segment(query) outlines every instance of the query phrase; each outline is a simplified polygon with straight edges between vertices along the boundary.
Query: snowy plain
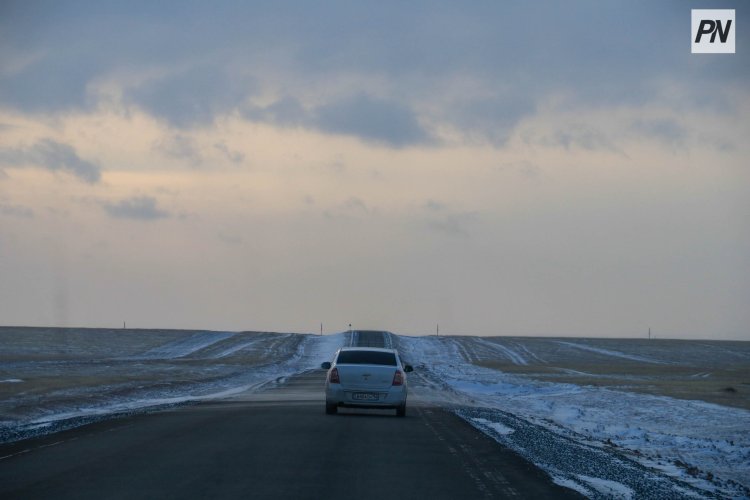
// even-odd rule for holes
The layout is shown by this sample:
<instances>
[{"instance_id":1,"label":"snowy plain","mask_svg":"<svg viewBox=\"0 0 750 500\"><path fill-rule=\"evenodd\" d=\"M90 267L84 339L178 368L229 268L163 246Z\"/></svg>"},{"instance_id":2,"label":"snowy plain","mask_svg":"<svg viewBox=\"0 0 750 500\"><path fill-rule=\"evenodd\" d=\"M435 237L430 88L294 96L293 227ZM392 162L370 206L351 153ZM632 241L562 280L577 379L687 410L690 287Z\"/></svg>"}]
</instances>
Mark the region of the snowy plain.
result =
<instances>
[{"instance_id":1,"label":"snowy plain","mask_svg":"<svg viewBox=\"0 0 750 500\"><path fill-rule=\"evenodd\" d=\"M77 426L109 416L204 400L223 398L254 391L290 375L318 367L349 338L343 333L323 337L291 333L153 330L53 329L0 327L0 442L16 440Z\"/></svg>"},{"instance_id":2,"label":"snowy plain","mask_svg":"<svg viewBox=\"0 0 750 500\"><path fill-rule=\"evenodd\" d=\"M524 345L523 339L506 340L471 337L399 337L397 343L403 357L420 365L419 374L431 391L422 391L424 401L455 405L459 415L543 468L562 485L574 488L590 497L615 498L703 496L746 497L750 491L750 411L701 401L646 394L592 385L583 385L542 380L527 369L525 375L512 374L479 365L502 355L508 364L527 367L535 360L542 365L543 348L533 352L529 344L548 345L548 352L556 352L555 343L583 354L595 352L614 361L625 360L646 364L675 364L675 356L685 356L684 352L672 352L662 358L596 347L577 341L545 339ZM607 456L612 457L611 474L619 467L625 480L616 481L579 472L592 463L606 461ZM586 454L599 455L587 461L580 461L551 452L554 447L575 448L576 458ZM676 483L651 491L660 475L676 479ZM543 431L550 431L552 441L529 442L529 435L539 438ZM631 462L656 473L652 476L634 466ZM741 357L738 366L746 370L748 363ZM538 429L529 429L530 423Z\"/></svg>"},{"instance_id":3,"label":"snowy plain","mask_svg":"<svg viewBox=\"0 0 750 500\"><path fill-rule=\"evenodd\" d=\"M685 342L657 343L595 339L572 339L449 337L410 337L390 334L387 339L417 371L410 375L410 401L449 408L472 425L546 470L556 482L593 498L741 498L750 496L750 414L747 394L750 383L750 343ZM81 425L103 418L197 401L241 396L250 397L294 374L317 368L352 337L347 333L324 335L254 332L9 328L0 328L0 441L10 441ZM734 379L733 392L716 390Z\"/></svg>"}]
</instances>

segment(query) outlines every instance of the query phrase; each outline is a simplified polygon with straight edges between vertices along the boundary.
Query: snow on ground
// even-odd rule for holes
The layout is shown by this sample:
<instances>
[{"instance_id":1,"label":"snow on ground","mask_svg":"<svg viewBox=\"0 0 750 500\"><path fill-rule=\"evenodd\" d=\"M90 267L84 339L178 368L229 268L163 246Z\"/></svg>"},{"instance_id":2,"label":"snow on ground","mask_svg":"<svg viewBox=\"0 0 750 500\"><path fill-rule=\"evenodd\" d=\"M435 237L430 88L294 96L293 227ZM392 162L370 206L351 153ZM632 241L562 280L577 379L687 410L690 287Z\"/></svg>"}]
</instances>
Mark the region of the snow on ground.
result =
<instances>
[{"instance_id":1,"label":"snow on ground","mask_svg":"<svg viewBox=\"0 0 750 500\"><path fill-rule=\"evenodd\" d=\"M118 331L74 332L76 341L89 355L74 357L76 350L70 346L70 335L65 336L65 350L61 356L60 337L38 335L37 340L44 339L33 350L28 347L36 331L23 331L23 342L16 342L10 333L8 342L0 343L0 405L0 441L9 441L77 426L116 414L125 414L163 406L203 400L224 398L259 389L294 374L318 367L350 339L346 333L323 336L296 334L210 332L160 332L161 343L154 347L153 340L141 332L134 336ZM118 342L133 354L125 357L116 356ZM147 348L139 353L136 345L142 336ZM91 352L102 353L104 357L90 357ZM98 344L109 344L104 350Z\"/></svg>"},{"instance_id":2,"label":"snow on ground","mask_svg":"<svg viewBox=\"0 0 750 500\"><path fill-rule=\"evenodd\" d=\"M528 362L522 354L510 347L495 342L491 342L477 337L473 337L472 340L486 349L500 353L502 357L507 357L513 364L527 366Z\"/></svg>"},{"instance_id":3,"label":"snow on ground","mask_svg":"<svg viewBox=\"0 0 750 500\"><path fill-rule=\"evenodd\" d=\"M179 339L149 350L139 356L132 357L134 359L175 359L185 357L196 352L207 348L212 345L232 337L236 334L229 332L212 332L208 331L194 334L187 338Z\"/></svg>"},{"instance_id":4,"label":"snow on ground","mask_svg":"<svg viewBox=\"0 0 750 500\"><path fill-rule=\"evenodd\" d=\"M572 342L560 341L556 341L556 343L577 349L596 353L618 358L641 362L662 364L664 362L641 356L633 355L611 350L599 348Z\"/></svg>"},{"instance_id":5,"label":"snow on ground","mask_svg":"<svg viewBox=\"0 0 750 500\"><path fill-rule=\"evenodd\" d=\"M634 491L623 484L613 481L604 480L600 478L592 477L578 474L576 477L588 485L594 490L601 494L611 498L630 499L634 497Z\"/></svg>"},{"instance_id":6,"label":"snow on ground","mask_svg":"<svg viewBox=\"0 0 750 500\"><path fill-rule=\"evenodd\" d=\"M255 339L248 341L234 344L229 347L223 349L216 353L211 357L214 359L218 359L227 357L256 345L259 341L259 339Z\"/></svg>"},{"instance_id":7,"label":"snow on ground","mask_svg":"<svg viewBox=\"0 0 750 500\"><path fill-rule=\"evenodd\" d=\"M391 335L385 339L399 349L403 358L417 369L410 377L412 400L450 407L473 425L549 472L555 481L593 498L675 498L715 496L734 497L750 495L750 410L605 388L538 380L489 368L492 360L515 370L558 370L580 373L575 356L596 357L607 363L647 363L649 367L697 366L686 374L690 380L709 380L722 366L694 363L712 353L727 355L746 369L747 352L721 345L604 342L541 339L403 337ZM16 329L0 329L0 441L13 440L84 424L108 416L187 402L230 397L259 390L329 361L336 350L352 341L348 332L325 336L243 332ZM564 369L556 365L572 358L573 364Z\"/></svg>"},{"instance_id":8,"label":"snow on ground","mask_svg":"<svg viewBox=\"0 0 750 500\"><path fill-rule=\"evenodd\" d=\"M538 381L467 363L464 359L467 350L460 345L463 339L432 337L398 337L398 347L403 356L419 368L415 382L437 389L431 395L443 404L497 410L486 412L458 410L467 420L527 456L556 477L574 482L594 496L627 498L637 475L631 465L627 466L630 484L613 485L606 475L581 472L582 464L570 469L562 462L550 465L549 445L532 446L527 443L520 446L522 435L517 429L519 418L560 436L557 445L571 439L612 455L620 455L666 477L674 478L684 485L673 484L658 495L679 496L690 494L688 485L721 495L748 495L750 482L750 411L702 402L625 392L596 387ZM598 477L602 481L591 481L589 477Z\"/></svg>"},{"instance_id":9,"label":"snow on ground","mask_svg":"<svg viewBox=\"0 0 750 500\"><path fill-rule=\"evenodd\" d=\"M515 432L515 430L502 424L478 417L475 417L470 419L473 423L490 428L496 433L502 435L507 435L511 434Z\"/></svg>"},{"instance_id":10,"label":"snow on ground","mask_svg":"<svg viewBox=\"0 0 750 500\"><path fill-rule=\"evenodd\" d=\"M322 362L333 360L333 356L338 349L348 344L349 338L348 333L340 333L336 334L323 336L308 336L302 350L303 351L299 361L298 368L301 370L319 368Z\"/></svg>"}]
</instances>

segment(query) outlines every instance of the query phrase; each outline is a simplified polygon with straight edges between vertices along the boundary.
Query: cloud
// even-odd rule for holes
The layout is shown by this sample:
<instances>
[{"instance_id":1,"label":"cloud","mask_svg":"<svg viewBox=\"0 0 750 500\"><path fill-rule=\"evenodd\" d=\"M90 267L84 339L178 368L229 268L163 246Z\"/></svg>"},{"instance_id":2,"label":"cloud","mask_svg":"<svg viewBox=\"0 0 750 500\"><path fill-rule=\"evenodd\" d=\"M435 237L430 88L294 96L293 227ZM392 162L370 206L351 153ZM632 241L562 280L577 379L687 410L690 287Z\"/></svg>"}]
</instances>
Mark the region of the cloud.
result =
<instances>
[{"instance_id":1,"label":"cloud","mask_svg":"<svg viewBox=\"0 0 750 500\"><path fill-rule=\"evenodd\" d=\"M251 121L260 121L284 127L311 126L311 121L310 112L296 99L290 96L286 96L266 106L246 105L242 111L242 116Z\"/></svg>"},{"instance_id":2,"label":"cloud","mask_svg":"<svg viewBox=\"0 0 750 500\"><path fill-rule=\"evenodd\" d=\"M195 165L200 165L203 159L199 149L194 140L188 136L178 133L165 138L154 143L153 148L158 151L167 156L182 160L186 160Z\"/></svg>"},{"instance_id":3,"label":"cloud","mask_svg":"<svg viewBox=\"0 0 750 500\"><path fill-rule=\"evenodd\" d=\"M533 145L538 145L555 148L562 148L569 151L575 149L580 149L588 151L606 151L620 155L627 156L623 150L604 132L596 129L584 123L571 123L550 133L539 134L533 130L525 131L522 135L522 139L526 144Z\"/></svg>"},{"instance_id":4,"label":"cloud","mask_svg":"<svg viewBox=\"0 0 750 500\"><path fill-rule=\"evenodd\" d=\"M367 206L364 201L359 198L355 197L351 197L343 203L342 207L348 211L353 212L358 212L366 214L370 213L370 210Z\"/></svg>"},{"instance_id":5,"label":"cloud","mask_svg":"<svg viewBox=\"0 0 750 500\"><path fill-rule=\"evenodd\" d=\"M364 94L360 94L352 98L340 101L336 101L318 108L314 111L313 120L318 129L333 133L356 136L366 141L382 143L397 148L431 142L430 134L420 125L415 114L408 106L392 101L371 97Z\"/></svg>"},{"instance_id":6,"label":"cloud","mask_svg":"<svg viewBox=\"0 0 750 500\"><path fill-rule=\"evenodd\" d=\"M676 148L683 148L687 137L687 133L684 127L673 120L667 119L661 119L645 120L635 120L630 128L641 136L654 138L669 146Z\"/></svg>"},{"instance_id":7,"label":"cloud","mask_svg":"<svg viewBox=\"0 0 750 500\"><path fill-rule=\"evenodd\" d=\"M664 101L665 91L680 83L679 98L670 101L675 108L697 107L701 101L729 102L724 112L730 113L736 90L744 93L750 68L740 56L750 49L748 40L737 38L737 57L694 57L684 45L684 34L688 29L685 6L674 1L634 4L583 2L572 5L548 2L533 6L523 3L463 4L422 2L367 5L332 2L323 6L307 2L187 4L136 1L126 7L115 2L99 2L94 6L21 3L6 6L0 19L0 105L31 113L58 112L74 109L90 110L98 105L97 85L104 81L117 87L126 106L135 106L176 128L210 126L217 118L239 111L246 119L352 136L391 147L439 144L430 132L447 125L502 147L520 119L555 97L574 107L640 106ZM248 106L249 97L285 96L270 105ZM482 90L478 96L461 86L469 80Z\"/></svg>"},{"instance_id":8,"label":"cloud","mask_svg":"<svg viewBox=\"0 0 750 500\"><path fill-rule=\"evenodd\" d=\"M470 237L470 228L478 218L477 212L456 212L451 210L449 206L445 203L431 199L429 199L421 208L428 213L423 219L424 225L430 230L453 237Z\"/></svg>"},{"instance_id":9,"label":"cloud","mask_svg":"<svg viewBox=\"0 0 750 500\"><path fill-rule=\"evenodd\" d=\"M621 155L628 156L603 132L592 128L583 124L574 124L563 130L558 130L551 140L562 146L567 150L577 147L589 151L607 151Z\"/></svg>"},{"instance_id":10,"label":"cloud","mask_svg":"<svg viewBox=\"0 0 750 500\"><path fill-rule=\"evenodd\" d=\"M220 151L225 155L227 159L233 163L239 164L244 162L245 156L244 154L238 151L234 151L229 148L224 142L214 144L214 148Z\"/></svg>"},{"instance_id":11,"label":"cloud","mask_svg":"<svg viewBox=\"0 0 750 500\"><path fill-rule=\"evenodd\" d=\"M336 219L343 220L352 220L370 216L377 214L377 209L373 207L370 207L360 198L352 196L342 202L333 208L329 209L323 211L323 216L328 219L332 220Z\"/></svg>"},{"instance_id":12,"label":"cloud","mask_svg":"<svg viewBox=\"0 0 750 500\"><path fill-rule=\"evenodd\" d=\"M499 97L493 96L468 100L462 100L447 107L447 114L440 118L446 122L450 123L467 135L477 135L481 136L497 146L504 146L517 125L523 117L530 115L535 111L535 105L533 100L521 92L520 95Z\"/></svg>"},{"instance_id":13,"label":"cloud","mask_svg":"<svg viewBox=\"0 0 750 500\"><path fill-rule=\"evenodd\" d=\"M536 163L526 160L518 160L516 161L504 162L496 167L496 171L502 171L513 172L527 179L534 179L539 177L542 173L541 167Z\"/></svg>"},{"instance_id":14,"label":"cloud","mask_svg":"<svg viewBox=\"0 0 750 500\"><path fill-rule=\"evenodd\" d=\"M103 207L110 216L117 218L131 219L148 221L171 217L170 213L157 207L157 201L154 197L144 196L137 196L114 203L103 203Z\"/></svg>"},{"instance_id":15,"label":"cloud","mask_svg":"<svg viewBox=\"0 0 750 500\"><path fill-rule=\"evenodd\" d=\"M34 211L30 208L24 206L18 205L14 205L4 204L0 203L0 215L15 217L26 218L34 218Z\"/></svg>"},{"instance_id":16,"label":"cloud","mask_svg":"<svg viewBox=\"0 0 750 500\"><path fill-rule=\"evenodd\" d=\"M477 219L477 214L473 212L463 212L461 213L445 213L438 216L429 217L426 221L427 227L432 230L441 233L454 237L470 237L471 234L470 229Z\"/></svg>"},{"instance_id":17,"label":"cloud","mask_svg":"<svg viewBox=\"0 0 750 500\"><path fill-rule=\"evenodd\" d=\"M424 203L424 208L430 211L439 212L444 210L448 207L445 203L431 199Z\"/></svg>"},{"instance_id":18,"label":"cloud","mask_svg":"<svg viewBox=\"0 0 750 500\"><path fill-rule=\"evenodd\" d=\"M197 65L186 70L172 73L164 77L151 79L131 89L126 92L126 101L138 106L175 127L182 128L197 126L210 125L217 116L239 108L242 103L255 89L256 85L250 76L233 74L229 70L229 66Z\"/></svg>"},{"instance_id":19,"label":"cloud","mask_svg":"<svg viewBox=\"0 0 750 500\"><path fill-rule=\"evenodd\" d=\"M238 113L248 120L348 136L392 148L440 145L439 131L458 131L465 142L486 141L498 147L505 146L521 120L551 102L569 109L628 106L641 107L658 102L683 112L713 103L725 102L719 113L732 113L734 104L745 95L750 68L739 55L749 51L748 41L737 40L738 58L696 58L684 47L685 6L668 0L657 5L584 2L571 6L548 1L537 9L524 4L494 3L466 6L420 2L371 6L339 4L313 5L303 2L206 5L136 2L129 8L105 1L94 7L14 4L0 15L0 106L34 114L96 109L105 97L119 96L124 107L136 107L175 128L209 127L219 118ZM603 148L593 136L566 137L565 132L555 140L561 145ZM666 147L680 147L680 138L659 129ZM252 100L267 103L269 96L283 96L270 104L248 104ZM238 157L225 152L229 160L239 164ZM97 93L102 85L114 91Z\"/></svg>"},{"instance_id":20,"label":"cloud","mask_svg":"<svg viewBox=\"0 0 750 500\"><path fill-rule=\"evenodd\" d=\"M31 147L25 148L0 150L0 164L15 166L32 165L52 171L61 171L69 173L88 183L97 183L101 177L101 170L99 166L81 158L71 146L47 138L38 141Z\"/></svg>"},{"instance_id":21,"label":"cloud","mask_svg":"<svg viewBox=\"0 0 750 500\"><path fill-rule=\"evenodd\" d=\"M246 106L241 114L248 120L265 122L284 127L301 127L320 131L331 134L354 136L366 142L377 143L396 148L436 142L420 123L415 112L407 105L394 100L374 97L364 93L360 93L356 95L333 100L309 109L305 107L295 98L287 96L266 106Z\"/></svg>"},{"instance_id":22,"label":"cloud","mask_svg":"<svg viewBox=\"0 0 750 500\"><path fill-rule=\"evenodd\" d=\"M103 67L90 58L82 54L73 54L58 47L49 47L46 56L39 58L15 72L0 72L0 104L34 113L60 112L76 109L90 109L92 102L87 86L101 73Z\"/></svg>"}]
</instances>

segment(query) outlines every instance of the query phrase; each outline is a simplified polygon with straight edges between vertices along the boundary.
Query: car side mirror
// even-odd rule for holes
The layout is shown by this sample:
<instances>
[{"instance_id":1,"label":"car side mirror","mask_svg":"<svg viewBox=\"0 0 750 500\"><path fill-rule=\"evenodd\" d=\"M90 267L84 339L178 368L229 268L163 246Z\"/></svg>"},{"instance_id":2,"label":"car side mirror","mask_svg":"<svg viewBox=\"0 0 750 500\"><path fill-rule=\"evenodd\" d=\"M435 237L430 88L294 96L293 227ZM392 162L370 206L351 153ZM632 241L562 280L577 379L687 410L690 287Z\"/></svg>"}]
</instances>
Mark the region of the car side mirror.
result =
<instances>
[{"instance_id":1,"label":"car side mirror","mask_svg":"<svg viewBox=\"0 0 750 500\"><path fill-rule=\"evenodd\" d=\"M407 365L404 366L404 372L408 373L413 371L413 367L412 366L407 364Z\"/></svg>"},{"instance_id":2,"label":"car side mirror","mask_svg":"<svg viewBox=\"0 0 750 500\"><path fill-rule=\"evenodd\" d=\"M331 362L324 362L321 364L321 368L326 369L326 370L331 368Z\"/></svg>"}]
</instances>

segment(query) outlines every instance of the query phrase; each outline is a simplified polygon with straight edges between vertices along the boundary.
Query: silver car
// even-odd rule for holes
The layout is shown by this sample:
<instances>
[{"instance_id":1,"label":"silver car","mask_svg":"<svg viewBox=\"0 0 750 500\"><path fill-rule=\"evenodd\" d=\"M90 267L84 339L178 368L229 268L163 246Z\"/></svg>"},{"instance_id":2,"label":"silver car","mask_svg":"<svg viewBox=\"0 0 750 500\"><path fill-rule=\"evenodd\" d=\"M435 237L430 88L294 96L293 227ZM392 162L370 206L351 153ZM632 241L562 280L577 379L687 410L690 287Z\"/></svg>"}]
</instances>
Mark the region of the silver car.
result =
<instances>
[{"instance_id":1,"label":"silver car","mask_svg":"<svg viewBox=\"0 0 750 500\"><path fill-rule=\"evenodd\" d=\"M336 414L338 407L350 407L388 409L395 409L398 416L403 417L406 411L407 387L406 373L413 371L411 365L403 365L397 351L392 349L360 347L339 348L331 362L324 362L321 367L328 370L325 387L326 391L326 414Z\"/></svg>"}]
</instances>

